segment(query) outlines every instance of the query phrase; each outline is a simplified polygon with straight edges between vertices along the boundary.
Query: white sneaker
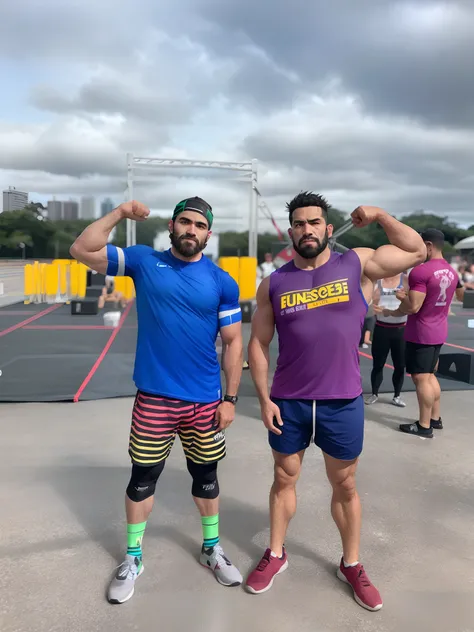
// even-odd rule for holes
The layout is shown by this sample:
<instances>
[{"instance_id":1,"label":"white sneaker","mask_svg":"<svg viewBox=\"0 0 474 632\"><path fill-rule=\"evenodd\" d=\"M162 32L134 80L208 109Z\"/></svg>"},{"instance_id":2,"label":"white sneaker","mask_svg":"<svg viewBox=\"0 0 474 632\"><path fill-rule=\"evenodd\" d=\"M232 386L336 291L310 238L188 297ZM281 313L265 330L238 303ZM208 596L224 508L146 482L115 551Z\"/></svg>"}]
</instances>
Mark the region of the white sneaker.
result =
<instances>
[{"instance_id":1,"label":"white sneaker","mask_svg":"<svg viewBox=\"0 0 474 632\"><path fill-rule=\"evenodd\" d=\"M136 580L142 573L144 569L143 564L138 558L134 558L127 554L123 563L119 566L117 571L109 586L108 597L108 601L113 604L119 604L123 603L132 597Z\"/></svg>"},{"instance_id":2,"label":"white sneaker","mask_svg":"<svg viewBox=\"0 0 474 632\"><path fill-rule=\"evenodd\" d=\"M392 402L393 405L395 406L404 408L406 405L406 404L399 396L397 397L393 397Z\"/></svg>"},{"instance_id":3,"label":"white sneaker","mask_svg":"<svg viewBox=\"0 0 474 632\"><path fill-rule=\"evenodd\" d=\"M371 405L377 402L378 400L378 396L374 394L373 394L366 398L365 402L367 405Z\"/></svg>"}]
</instances>

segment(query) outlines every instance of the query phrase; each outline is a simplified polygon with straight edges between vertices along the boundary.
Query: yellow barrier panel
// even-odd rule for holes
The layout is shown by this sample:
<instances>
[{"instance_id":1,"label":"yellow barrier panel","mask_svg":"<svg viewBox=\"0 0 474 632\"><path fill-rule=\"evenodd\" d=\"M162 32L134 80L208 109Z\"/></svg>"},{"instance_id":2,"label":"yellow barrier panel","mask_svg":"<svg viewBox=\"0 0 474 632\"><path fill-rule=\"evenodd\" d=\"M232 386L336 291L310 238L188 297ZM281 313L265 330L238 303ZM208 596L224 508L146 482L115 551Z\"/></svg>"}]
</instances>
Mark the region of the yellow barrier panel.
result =
<instances>
[{"instance_id":1,"label":"yellow barrier panel","mask_svg":"<svg viewBox=\"0 0 474 632\"><path fill-rule=\"evenodd\" d=\"M57 293L58 289L58 269L56 264L50 264L45 266L45 290L46 302L52 303L56 298Z\"/></svg>"},{"instance_id":2,"label":"yellow barrier panel","mask_svg":"<svg viewBox=\"0 0 474 632\"><path fill-rule=\"evenodd\" d=\"M33 265L31 264L26 264L24 267L24 303L29 305L35 292L34 274Z\"/></svg>"},{"instance_id":3,"label":"yellow barrier panel","mask_svg":"<svg viewBox=\"0 0 474 632\"><path fill-rule=\"evenodd\" d=\"M68 259L55 259L51 262L54 264L61 264L70 265L72 262L72 260Z\"/></svg>"},{"instance_id":4,"label":"yellow barrier panel","mask_svg":"<svg viewBox=\"0 0 474 632\"><path fill-rule=\"evenodd\" d=\"M239 282L240 300L243 301L255 299L256 293L257 271L257 259L253 257L241 257L239 261Z\"/></svg>"},{"instance_id":5,"label":"yellow barrier panel","mask_svg":"<svg viewBox=\"0 0 474 632\"><path fill-rule=\"evenodd\" d=\"M239 284L239 267L240 269L239 261L239 257L220 257L218 261L218 265L225 271L229 273L232 278Z\"/></svg>"},{"instance_id":6,"label":"yellow barrier panel","mask_svg":"<svg viewBox=\"0 0 474 632\"><path fill-rule=\"evenodd\" d=\"M114 286L116 291L119 292L125 296L126 296L126 277L115 277L114 280Z\"/></svg>"},{"instance_id":7,"label":"yellow barrier panel","mask_svg":"<svg viewBox=\"0 0 474 632\"><path fill-rule=\"evenodd\" d=\"M78 290L77 295L79 298L83 298L86 296L87 278L87 271L88 269L86 265L82 263L78 263Z\"/></svg>"},{"instance_id":8,"label":"yellow barrier panel","mask_svg":"<svg viewBox=\"0 0 474 632\"><path fill-rule=\"evenodd\" d=\"M79 269L77 260L72 260L70 264L70 293L71 297L75 297L78 295L79 277Z\"/></svg>"},{"instance_id":9,"label":"yellow barrier panel","mask_svg":"<svg viewBox=\"0 0 474 632\"><path fill-rule=\"evenodd\" d=\"M36 300L41 302L41 288L42 284L41 282L40 265L38 261L35 261L33 266L34 272L34 280Z\"/></svg>"},{"instance_id":10,"label":"yellow barrier panel","mask_svg":"<svg viewBox=\"0 0 474 632\"><path fill-rule=\"evenodd\" d=\"M45 299L46 291L46 272L47 264L43 263L39 266L40 281L41 295L41 301L42 303Z\"/></svg>"},{"instance_id":11,"label":"yellow barrier panel","mask_svg":"<svg viewBox=\"0 0 474 632\"><path fill-rule=\"evenodd\" d=\"M130 300L134 298L135 296L135 288L133 280L131 277L125 277L126 281L126 286L125 297Z\"/></svg>"},{"instance_id":12,"label":"yellow barrier panel","mask_svg":"<svg viewBox=\"0 0 474 632\"><path fill-rule=\"evenodd\" d=\"M64 262L58 262L59 277L59 281L60 293L62 295L66 294L68 289L67 286L67 267Z\"/></svg>"},{"instance_id":13,"label":"yellow barrier panel","mask_svg":"<svg viewBox=\"0 0 474 632\"><path fill-rule=\"evenodd\" d=\"M135 297L135 290L133 281L131 277L114 277L114 283L116 291L121 293L125 298L129 300Z\"/></svg>"}]
</instances>

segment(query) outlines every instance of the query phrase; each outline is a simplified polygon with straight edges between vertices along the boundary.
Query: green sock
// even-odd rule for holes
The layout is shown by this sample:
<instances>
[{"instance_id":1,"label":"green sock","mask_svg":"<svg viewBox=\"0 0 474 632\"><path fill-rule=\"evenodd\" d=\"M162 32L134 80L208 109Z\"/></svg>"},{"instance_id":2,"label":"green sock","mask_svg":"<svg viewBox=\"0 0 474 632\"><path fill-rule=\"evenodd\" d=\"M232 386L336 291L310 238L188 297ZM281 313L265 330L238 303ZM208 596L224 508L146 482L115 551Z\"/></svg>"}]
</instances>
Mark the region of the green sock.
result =
<instances>
[{"instance_id":1,"label":"green sock","mask_svg":"<svg viewBox=\"0 0 474 632\"><path fill-rule=\"evenodd\" d=\"M141 562L142 556L142 541L146 526L147 522L146 521L141 523L135 524L127 524L127 555L134 557L138 557Z\"/></svg>"},{"instance_id":2,"label":"green sock","mask_svg":"<svg viewBox=\"0 0 474 632\"><path fill-rule=\"evenodd\" d=\"M205 549L209 549L213 547L219 543L219 514L212 516L201 517L203 534L203 543Z\"/></svg>"}]
</instances>

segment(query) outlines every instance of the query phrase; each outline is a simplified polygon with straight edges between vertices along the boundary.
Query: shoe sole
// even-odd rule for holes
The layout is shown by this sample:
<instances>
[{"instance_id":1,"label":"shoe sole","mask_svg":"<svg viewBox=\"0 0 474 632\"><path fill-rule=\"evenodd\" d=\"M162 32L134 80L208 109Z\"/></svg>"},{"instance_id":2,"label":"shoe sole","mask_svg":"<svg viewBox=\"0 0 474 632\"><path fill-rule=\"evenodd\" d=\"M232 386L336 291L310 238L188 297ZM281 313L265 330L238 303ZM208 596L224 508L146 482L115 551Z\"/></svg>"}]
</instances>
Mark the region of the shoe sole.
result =
<instances>
[{"instance_id":1,"label":"shoe sole","mask_svg":"<svg viewBox=\"0 0 474 632\"><path fill-rule=\"evenodd\" d=\"M337 571L337 577L344 583L348 585L352 588L355 601L362 607L365 609L373 612L378 611L383 608L383 604L380 604L375 607L371 607L364 603L358 596L350 583L339 568Z\"/></svg>"},{"instance_id":2,"label":"shoe sole","mask_svg":"<svg viewBox=\"0 0 474 632\"><path fill-rule=\"evenodd\" d=\"M407 432L403 430L399 429L403 434L408 434L406 435L412 436L423 439L432 439L434 438L434 434L432 431L431 434L422 434L410 432Z\"/></svg>"},{"instance_id":3,"label":"shoe sole","mask_svg":"<svg viewBox=\"0 0 474 632\"><path fill-rule=\"evenodd\" d=\"M130 599L133 596L135 588L135 583L134 583L131 591L126 597L121 600L115 599L110 599L109 597L108 602L111 604L120 604L124 603ZM141 568L138 574L136 580L143 573L144 569L144 565L142 564Z\"/></svg>"},{"instance_id":4,"label":"shoe sole","mask_svg":"<svg viewBox=\"0 0 474 632\"><path fill-rule=\"evenodd\" d=\"M236 587L241 585L243 580L243 579L239 581L235 581L231 583L227 583L221 580L210 566L200 561L200 565L207 569L213 573L217 581L222 585L226 587Z\"/></svg>"},{"instance_id":5,"label":"shoe sole","mask_svg":"<svg viewBox=\"0 0 474 632\"><path fill-rule=\"evenodd\" d=\"M285 571L288 567L288 560L286 560L284 564L279 570L272 578L268 585L262 589L258 590L255 589L250 586L246 585L246 590L251 593L254 594L259 594L263 593L267 591L272 587L275 577Z\"/></svg>"}]
</instances>

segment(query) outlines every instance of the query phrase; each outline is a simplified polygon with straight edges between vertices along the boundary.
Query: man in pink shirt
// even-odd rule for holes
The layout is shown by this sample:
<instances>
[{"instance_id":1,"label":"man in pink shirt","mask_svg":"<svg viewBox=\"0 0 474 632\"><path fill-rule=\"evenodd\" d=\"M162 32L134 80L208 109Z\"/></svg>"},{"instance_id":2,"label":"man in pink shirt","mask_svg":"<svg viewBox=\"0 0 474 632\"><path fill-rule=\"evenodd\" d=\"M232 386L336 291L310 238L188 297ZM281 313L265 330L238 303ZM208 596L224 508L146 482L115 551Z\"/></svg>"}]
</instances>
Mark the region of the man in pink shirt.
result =
<instances>
[{"instance_id":1,"label":"man in pink shirt","mask_svg":"<svg viewBox=\"0 0 474 632\"><path fill-rule=\"evenodd\" d=\"M416 423L402 424L399 429L403 432L429 438L433 438L433 429L443 429L440 413L440 401L441 389L435 374L437 368L440 351L447 338L448 332L448 318L451 302L455 293L461 300L464 289L460 284L458 275L443 257L444 234L436 229L428 229L421 234L427 248L427 261L412 269L409 276L409 290L408 294L402 289L396 295L401 301L400 307L390 314L396 316L408 313L407 324L405 330L406 352L406 369L411 375L416 388L419 406L419 419Z\"/></svg>"}]
</instances>

